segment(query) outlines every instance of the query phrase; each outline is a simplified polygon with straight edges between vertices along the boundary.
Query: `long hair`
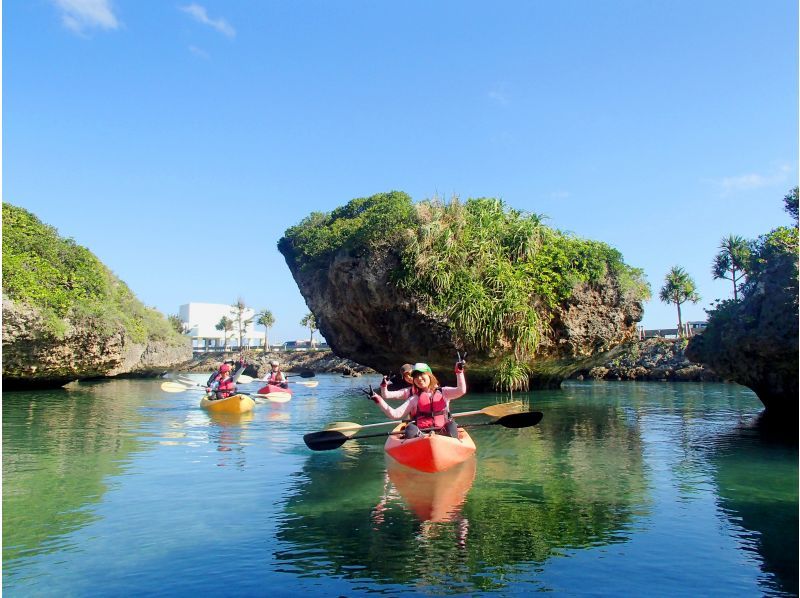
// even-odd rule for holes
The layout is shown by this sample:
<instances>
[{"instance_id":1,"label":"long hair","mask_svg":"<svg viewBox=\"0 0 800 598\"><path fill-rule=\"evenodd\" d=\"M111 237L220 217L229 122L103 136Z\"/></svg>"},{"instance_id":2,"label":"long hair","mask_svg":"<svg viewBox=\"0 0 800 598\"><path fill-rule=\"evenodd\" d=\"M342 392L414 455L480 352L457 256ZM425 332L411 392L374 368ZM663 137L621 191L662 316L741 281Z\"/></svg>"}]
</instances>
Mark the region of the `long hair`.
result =
<instances>
[{"instance_id":1,"label":"long hair","mask_svg":"<svg viewBox=\"0 0 800 598\"><path fill-rule=\"evenodd\" d=\"M427 389L423 389L430 393L432 393L439 387L439 383L437 378L435 377L433 373L428 373L429 381L429 385ZM418 392L422 390L414 382L414 389Z\"/></svg>"}]
</instances>

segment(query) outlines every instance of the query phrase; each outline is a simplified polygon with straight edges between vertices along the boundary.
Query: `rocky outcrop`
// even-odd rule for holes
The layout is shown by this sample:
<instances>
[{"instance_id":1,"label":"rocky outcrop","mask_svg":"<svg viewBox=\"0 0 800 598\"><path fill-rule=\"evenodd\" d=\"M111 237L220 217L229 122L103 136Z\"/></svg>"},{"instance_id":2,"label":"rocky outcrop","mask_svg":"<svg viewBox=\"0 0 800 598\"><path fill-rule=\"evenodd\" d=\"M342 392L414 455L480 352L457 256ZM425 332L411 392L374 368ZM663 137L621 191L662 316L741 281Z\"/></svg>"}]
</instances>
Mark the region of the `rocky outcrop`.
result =
<instances>
[{"instance_id":1,"label":"rocky outcrop","mask_svg":"<svg viewBox=\"0 0 800 598\"><path fill-rule=\"evenodd\" d=\"M392 282L392 273L399 264L399 257L389 249L374 251L339 251L325 267L302 268L296 259L291 244L285 241L279 246L307 304L314 314L320 331L336 354L381 372L395 372L401 363L422 361L430 363L442 383L454 382L453 368L457 350L469 352L470 387L474 390L491 389L494 372L503 356L513 352L513 347L498 347L490 351L478 351L457 337L445 318L427 311L421 299L405 293ZM580 369L585 369L602 362L604 353L633 338L642 315L642 302L628 299L613 279L605 286L585 284L577 285L570 299L557 308L535 355L528 363L531 387L557 387L561 381Z\"/></svg>"},{"instance_id":2,"label":"rocky outcrop","mask_svg":"<svg viewBox=\"0 0 800 598\"><path fill-rule=\"evenodd\" d=\"M189 342L179 346L165 341L151 340L145 343L133 342L123 327L111 332L94 330L90 327L67 323L63 337L58 338L50 332L38 310L4 298L3 303L2 345L3 389L48 388L61 386L74 380L121 375L141 376L154 375L192 358Z\"/></svg>"},{"instance_id":3,"label":"rocky outcrop","mask_svg":"<svg viewBox=\"0 0 800 598\"><path fill-rule=\"evenodd\" d=\"M686 342L682 339L651 338L643 341L633 341L620 346L613 356L600 365L587 370L578 371L574 377L582 379L586 377L601 380L680 381L707 382L722 381L722 378L706 366L694 363L687 358L684 351Z\"/></svg>"},{"instance_id":4,"label":"rocky outcrop","mask_svg":"<svg viewBox=\"0 0 800 598\"><path fill-rule=\"evenodd\" d=\"M796 427L798 411L798 316L797 255L790 253L772 261L752 284L752 290L739 302L727 301L711 313L705 333L692 339L686 350L687 357L696 362L706 364L719 374L752 389L765 406L767 412L780 417Z\"/></svg>"},{"instance_id":5,"label":"rocky outcrop","mask_svg":"<svg viewBox=\"0 0 800 598\"><path fill-rule=\"evenodd\" d=\"M318 373L337 373L347 376L357 377L363 374L378 374L373 369L344 358L339 357L328 350L317 350L313 351L274 351L264 354L245 356L250 367L243 373L255 377L264 377L270 370L269 361L276 360L280 362L282 370L286 372L301 372L310 371ZM194 357L191 363L181 366L182 370L194 372L210 372L218 367L224 361L234 362L239 359L239 354L229 353L227 354L202 354Z\"/></svg>"}]
</instances>

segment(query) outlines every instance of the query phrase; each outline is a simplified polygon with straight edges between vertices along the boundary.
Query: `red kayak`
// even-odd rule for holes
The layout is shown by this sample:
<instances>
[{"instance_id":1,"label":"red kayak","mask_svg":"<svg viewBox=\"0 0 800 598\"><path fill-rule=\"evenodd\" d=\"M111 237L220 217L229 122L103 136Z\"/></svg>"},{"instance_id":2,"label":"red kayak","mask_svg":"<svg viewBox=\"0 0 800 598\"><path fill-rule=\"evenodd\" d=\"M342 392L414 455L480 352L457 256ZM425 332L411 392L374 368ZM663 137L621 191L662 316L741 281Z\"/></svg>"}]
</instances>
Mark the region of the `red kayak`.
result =
<instances>
[{"instance_id":1,"label":"red kayak","mask_svg":"<svg viewBox=\"0 0 800 598\"><path fill-rule=\"evenodd\" d=\"M406 466L420 471L432 473L443 471L463 462L475 453L476 447L470 436L463 428L459 428L459 435L458 439L438 434L424 434L418 437L410 439L405 439L400 435L396 434L404 428L405 424L400 424L393 431L386 441L384 449L386 453L398 462Z\"/></svg>"},{"instance_id":2,"label":"red kayak","mask_svg":"<svg viewBox=\"0 0 800 598\"><path fill-rule=\"evenodd\" d=\"M258 390L258 394L282 393L286 393L290 394L293 392L288 388L284 388L278 385L268 384L267 385Z\"/></svg>"}]
</instances>

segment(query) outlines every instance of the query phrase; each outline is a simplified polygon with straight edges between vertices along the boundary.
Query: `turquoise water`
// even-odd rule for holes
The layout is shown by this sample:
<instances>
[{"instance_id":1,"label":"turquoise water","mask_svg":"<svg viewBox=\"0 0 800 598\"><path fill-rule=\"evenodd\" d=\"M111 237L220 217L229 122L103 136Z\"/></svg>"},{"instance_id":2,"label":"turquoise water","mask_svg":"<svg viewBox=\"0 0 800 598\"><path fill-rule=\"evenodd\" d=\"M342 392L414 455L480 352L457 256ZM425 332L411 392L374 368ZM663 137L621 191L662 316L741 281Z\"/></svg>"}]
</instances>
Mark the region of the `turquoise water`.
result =
<instances>
[{"instance_id":1,"label":"turquoise water","mask_svg":"<svg viewBox=\"0 0 800 598\"><path fill-rule=\"evenodd\" d=\"M537 427L517 430L487 425L470 431L478 447L477 457L447 474L419 475L387 463L380 438L349 442L334 452L311 452L301 437L333 421L378 422L383 416L357 390L371 380L319 375L317 389L298 388L291 403L257 405L253 414L224 418L201 411L197 393L161 393L158 381L126 380L80 384L70 390L3 394L3 590L7 596L207 595L246 596L409 594L519 595L542 590L565 595L796 595L798 590L798 448L766 436L755 424L761 405L750 391L736 385L611 382L567 382L562 390L521 395L546 416ZM498 395L469 395L453 404L457 412L478 409L503 399Z\"/></svg>"}]
</instances>

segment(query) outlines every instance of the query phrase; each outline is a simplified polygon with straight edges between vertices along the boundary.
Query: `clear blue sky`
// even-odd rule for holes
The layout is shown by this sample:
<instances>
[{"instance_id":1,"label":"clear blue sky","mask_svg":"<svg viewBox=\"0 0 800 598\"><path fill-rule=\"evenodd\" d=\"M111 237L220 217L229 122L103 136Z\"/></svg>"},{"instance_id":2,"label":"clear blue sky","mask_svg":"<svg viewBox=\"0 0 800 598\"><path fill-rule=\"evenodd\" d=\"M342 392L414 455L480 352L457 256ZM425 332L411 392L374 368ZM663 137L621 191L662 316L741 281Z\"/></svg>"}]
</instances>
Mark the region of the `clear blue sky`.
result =
<instances>
[{"instance_id":1,"label":"clear blue sky","mask_svg":"<svg viewBox=\"0 0 800 598\"><path fill-rule=\"evenodd\" d=\"M189 301L233 303L239 296L256 309L269 308L277 320L270 336L276 341L308 337L298 322L308 311L275 244L285 230L312 211L329 211L352 198L402 189L414 198L498 196L515 208L548 215L548 225L618 247L628 264L645 269L656 298L645 305L646 328L675 326L675 309L656 300L668 268L682 265L697 281L703 301L683 308L686 319L704 319L710 301L731 295L728 281L713 281L709 270L721 238L733 233L752 238L790 221L781 200L798 179L798 17L796 0L629 0L429 1L259 1L21 0L3 3L3 200L24 207L95 253L146 303L169 315Z\"/></svg>"}]
</instances>

